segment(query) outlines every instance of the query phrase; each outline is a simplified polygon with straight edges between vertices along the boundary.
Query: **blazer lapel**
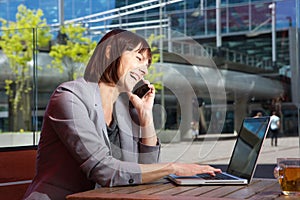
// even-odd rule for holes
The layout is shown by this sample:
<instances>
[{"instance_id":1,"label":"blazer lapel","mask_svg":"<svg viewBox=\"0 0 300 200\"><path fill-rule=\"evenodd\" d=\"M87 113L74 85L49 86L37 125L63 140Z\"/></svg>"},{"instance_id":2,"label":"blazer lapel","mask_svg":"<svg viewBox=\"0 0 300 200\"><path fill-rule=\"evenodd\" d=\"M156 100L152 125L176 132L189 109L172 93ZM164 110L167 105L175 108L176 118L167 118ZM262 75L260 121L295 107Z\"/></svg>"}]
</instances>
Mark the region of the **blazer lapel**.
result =
<instances>
[{"instance_id":1,"label":"blazer lapel","mask_svg":"<svg viewBox=\"0 0 300 200\"><path fill-rule=\"evenodd\" d=\"M115 117L116 117L118 124L120 132L120 140L121 142L122 154L124 161L136 162L138 161L138 157L136 156L137 150L137 144L135 140L133 139L138 139L137 131L134 130L133 122L131 119L129 112L129 102L127 94L126 95L125 93L120 95L115 104L115 108L117 112Z\"/></svg>"},{"instance_id":2,"label":"blazer lapel","mask_svg":"<svg viewBox=\"0 0 300 200\"><path fill-rule=\"evenodd\" d=\"M94 105L96 108L97 116L101 119L97 120L99 124L96 126L101 128L101 130L99 130L100 134L103 134L104 139L107 146L111 149L110 141L109 140L107 131L104 116L104 112L102 106L102 99L98 85L98 83L91 82L87 82L90 88L88 89L91 91L95 91L93 92L94 96Z\"/></svg>"}]
</instances>

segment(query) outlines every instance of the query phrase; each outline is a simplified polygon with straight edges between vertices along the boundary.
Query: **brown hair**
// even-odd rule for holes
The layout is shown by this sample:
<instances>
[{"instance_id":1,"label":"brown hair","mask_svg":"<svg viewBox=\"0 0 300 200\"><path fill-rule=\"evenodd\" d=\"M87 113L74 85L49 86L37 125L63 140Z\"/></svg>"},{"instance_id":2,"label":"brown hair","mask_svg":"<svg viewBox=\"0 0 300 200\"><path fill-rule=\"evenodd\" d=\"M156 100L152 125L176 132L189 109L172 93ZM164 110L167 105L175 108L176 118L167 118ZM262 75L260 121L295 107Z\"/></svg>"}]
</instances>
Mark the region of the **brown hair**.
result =
<instances>
[{"instance_id":1,"label":"brown hair","mask_svg":"<svg viewBox=\"0 0 300 200\"><path fill-rule=\"evenodd\" d=\"M152 61L151 56L151 51L149 46L145 39L129 31L124 30L120 29L114 29L103 36L103 37L98 43L89 61L85 70L84 76L85 80L93 82L116 83L119 81L118 73L117 72L119 65L121 55L126 51L130 51L139 46L139 50L138 51L142 53L146 51L149 59L148 62L149 67ZM109 51L109 57L106 56L107 48Z\"/></svg>"}]
</instances>

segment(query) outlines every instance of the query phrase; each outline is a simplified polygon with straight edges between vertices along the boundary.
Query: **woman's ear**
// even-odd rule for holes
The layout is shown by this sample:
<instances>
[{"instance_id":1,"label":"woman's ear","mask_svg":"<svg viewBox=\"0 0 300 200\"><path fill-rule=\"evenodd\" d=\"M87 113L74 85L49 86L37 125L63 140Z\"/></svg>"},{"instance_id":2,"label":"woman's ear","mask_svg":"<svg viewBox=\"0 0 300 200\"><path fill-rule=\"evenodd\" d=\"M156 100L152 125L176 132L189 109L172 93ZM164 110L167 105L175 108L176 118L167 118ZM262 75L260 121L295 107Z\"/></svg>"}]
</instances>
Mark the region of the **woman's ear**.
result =
<instances>
[{"instance_id":1,"label":"woman's ear","mask_svg":"<svg viewBox=\"0 0 300 200\"><path fill-rule=\"evenodd\" d=\"M106 58L109 59L110 59L110 57L111 45L109 45L106 47L105 54Z\"/></svg>"}]
</instances>

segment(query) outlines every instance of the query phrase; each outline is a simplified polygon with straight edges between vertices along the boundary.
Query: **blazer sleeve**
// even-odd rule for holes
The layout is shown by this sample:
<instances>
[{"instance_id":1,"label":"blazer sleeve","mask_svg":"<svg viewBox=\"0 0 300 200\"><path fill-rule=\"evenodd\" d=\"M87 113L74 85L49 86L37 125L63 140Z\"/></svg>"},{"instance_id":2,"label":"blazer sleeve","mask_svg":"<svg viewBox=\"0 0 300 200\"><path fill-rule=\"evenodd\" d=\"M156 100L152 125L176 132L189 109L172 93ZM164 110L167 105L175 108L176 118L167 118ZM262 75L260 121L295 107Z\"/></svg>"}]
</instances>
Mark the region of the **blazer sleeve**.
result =
<instances>
[{"instance_id":1,"label":"blazer sleeve","mask_svg":"<svg viewBox=\"0 0 300 200\"><path fill-rule=\"evenodd\" d=\"M122 143L123 154L124 158L130 160L143 164L147 164L158 163L160 160L160 156L161 144L158 139L156 146L152 146L144 145L141 141L140 137L141 133L140 129L139 122L136 110L133 108L129 108L129 99L126 93L121 94L116 103L116 108L117 112L116 116L120 130L120 135Z\"/></svg>"},{"instance_id":2,"label":"blazer sleeve","mask_svg":"<svg viewBox=\"0 0 300 200\"><path fill-rule=\"evenodd\" d=\"M142 144L144 143L139 142L139 146L138 144L139 150L139 163L145 164L158 163L160 160L160 149L161 145L159 140L158 139L156 146L149 146Z\"/></svg>"},{"instance_id":3,"label":"blazer sleeve","mask_svg":"<svg viewBox=\"0 0 300 200\"><path fill-rule=\"evenodd\" d=\"M110 154L110 150L107 144L106 136L104 130L104 120L101 103L102 102L96 100L100 98L98 88L92 92L91 91L87 92L90 88L85 88L79 85L74 84L70 86L59 87L54 94L53 94L46 113L50 124L65 146L85 174L88 179L93 181L102 186L109 186L135 184L141 184L141 171L138 163L121 161L113 158Z\"/></svg>"}]
</instances>

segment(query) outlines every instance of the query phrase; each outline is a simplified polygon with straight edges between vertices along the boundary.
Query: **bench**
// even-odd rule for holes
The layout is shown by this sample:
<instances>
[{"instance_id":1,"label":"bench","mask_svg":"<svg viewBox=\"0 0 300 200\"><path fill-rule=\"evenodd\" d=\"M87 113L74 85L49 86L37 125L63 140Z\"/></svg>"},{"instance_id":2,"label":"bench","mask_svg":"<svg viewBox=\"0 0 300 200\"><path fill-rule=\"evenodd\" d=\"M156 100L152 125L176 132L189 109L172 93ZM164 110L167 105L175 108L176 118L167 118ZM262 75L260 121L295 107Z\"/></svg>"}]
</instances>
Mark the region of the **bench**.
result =
<instances>
[{"instance_id":1,"label":"bench","mask_svg":"<svg viewBox=\"0 0 300 200\"><path fill-rule=\"evenodd\" d=\"M18 200L22 199L23 195L25 194L26 190L34 176L35 172L35 165L37 148L38 147L34 146L24 147L14 147L0 148L0 199L14 200Z\"/></svg>"}]
</instances>

